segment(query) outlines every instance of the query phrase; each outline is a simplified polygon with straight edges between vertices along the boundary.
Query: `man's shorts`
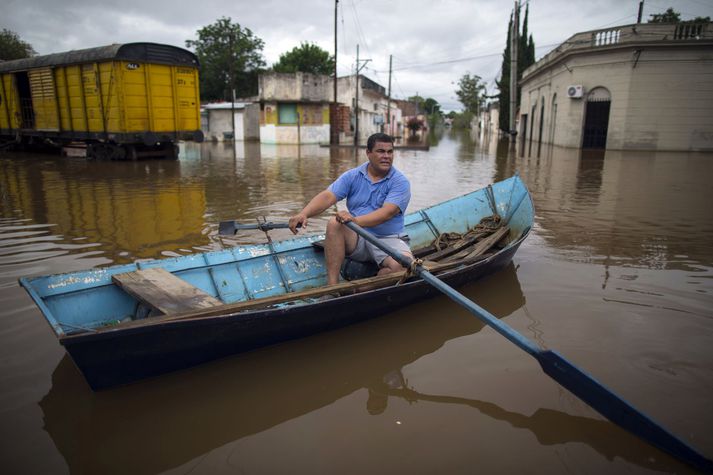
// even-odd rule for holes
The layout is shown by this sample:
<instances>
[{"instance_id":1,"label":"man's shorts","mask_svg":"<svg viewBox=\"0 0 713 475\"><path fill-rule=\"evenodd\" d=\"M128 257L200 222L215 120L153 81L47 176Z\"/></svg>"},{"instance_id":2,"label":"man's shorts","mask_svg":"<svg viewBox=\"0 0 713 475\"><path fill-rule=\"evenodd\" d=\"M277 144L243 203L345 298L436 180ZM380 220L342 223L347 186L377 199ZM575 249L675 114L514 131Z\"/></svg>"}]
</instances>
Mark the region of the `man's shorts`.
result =
<instances>
[{"instance_id":1,"label":"man's shorts","mask_svg":"<svg viewBox=\"0 0 713 475\"><path fill-rule=\"evenodd\" d=\"M361 262L374 262L380 266L383 261L388 255L382 250L370 243L360 236L357 236L358 240L354 251L347 257L353 260ZM408 243L408 235L391 235L384 237L377 238L383 243L401 253L412 254Z\"/></svg>"}]
</instances>

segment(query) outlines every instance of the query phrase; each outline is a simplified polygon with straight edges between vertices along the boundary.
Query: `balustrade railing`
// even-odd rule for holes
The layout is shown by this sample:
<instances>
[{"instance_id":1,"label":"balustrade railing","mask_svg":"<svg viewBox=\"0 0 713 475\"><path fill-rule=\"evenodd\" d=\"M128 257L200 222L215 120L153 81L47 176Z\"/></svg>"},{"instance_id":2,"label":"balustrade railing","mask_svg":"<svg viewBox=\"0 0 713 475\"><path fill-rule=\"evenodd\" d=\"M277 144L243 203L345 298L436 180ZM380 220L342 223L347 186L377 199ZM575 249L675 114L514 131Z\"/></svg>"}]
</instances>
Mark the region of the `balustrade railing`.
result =
<instances>
[{"instance_id":1,"label":"balustrade railing","mask_svg":"<svg viewBox=\"0 0 713 475\"><path fill-rule=\"evenodd\" d=\"M686 22L688 23L668 24L652 23L627 25L575 34L539 60L524 72L525 77L544 67L561 56L574 51L601 48L608 48L626 45L643 44L650 45L657 42L700 41L713 42L713 23L709 22L696 23Z\"/></svg>"},{"instance_id":2,"label":"balustrade railing","mask_svg":"<svg viewBox=\"0 0 713 475\"><path fill-rule=\"evenodd\" d=\"M618 29L613 29L601 31L597 31L592 33L592 40L593 46L598 46L611 45L619 43L620 38L621 34L621 30L617 28Z\"/></svg>"}]
</instances>

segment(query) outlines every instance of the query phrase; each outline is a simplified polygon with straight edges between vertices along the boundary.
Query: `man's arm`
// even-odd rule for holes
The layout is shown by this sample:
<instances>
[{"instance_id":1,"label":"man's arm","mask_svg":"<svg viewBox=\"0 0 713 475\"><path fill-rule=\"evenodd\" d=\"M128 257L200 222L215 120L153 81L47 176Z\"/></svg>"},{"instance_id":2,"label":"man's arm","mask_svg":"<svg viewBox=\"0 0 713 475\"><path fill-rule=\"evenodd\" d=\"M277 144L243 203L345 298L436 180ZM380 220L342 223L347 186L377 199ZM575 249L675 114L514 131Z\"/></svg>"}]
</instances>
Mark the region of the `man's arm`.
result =
<instances>
[{"instance_id":1,"label":"man's arm","mask_svg":"<svg viewBox=\"0 0 713 475\"><path fill-rule=\"evenodd\" d=\"M336 214L341 223L351 221L363 227L374 227L387 221L401 212L400 208L396 205L392 203L384 203L382 207L367 214L355 217L345 211Z\"/></svg>"},{"instance_id":2,"label":"man's arm","mask_svg":"<svg viewBox=\"0 0 713 475\"><path fill-rule=\"evenodd\" d=\"M335 194L328 190L324 190L318 194L305 206L301 212L289 219L289 227L293 234L297 234L297 226L300 225L304 228L307 226L309 218L319 214L335 204L338 200Z\"/></svg>"}]
</instances>

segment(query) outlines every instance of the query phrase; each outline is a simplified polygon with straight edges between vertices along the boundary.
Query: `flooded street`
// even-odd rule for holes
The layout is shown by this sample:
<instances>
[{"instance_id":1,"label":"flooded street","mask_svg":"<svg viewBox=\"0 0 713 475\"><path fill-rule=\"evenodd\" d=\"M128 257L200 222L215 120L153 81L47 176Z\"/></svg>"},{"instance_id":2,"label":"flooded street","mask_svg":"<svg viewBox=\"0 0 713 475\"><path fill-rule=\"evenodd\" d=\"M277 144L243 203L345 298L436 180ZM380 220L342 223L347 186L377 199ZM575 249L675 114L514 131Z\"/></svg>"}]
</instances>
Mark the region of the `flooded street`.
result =
<instances>
[{"instance_id":1,"label":"flooded street","mask_svg":"<svg viewBox=\"0 0 713 475\"><path fill-rule=\"evenodd\" d=\"M366 160L364 150L269 145L182 144L178 161L109 162L24 153L0 153L0 447L0 470L4 473L142 474L231 473L578 473L693 473L691 469L612 424L545 375L535 360L443 296L370 321L107 391L92 392L17 279L264 242L265 235L257 230L226 238L216 235L219 220L286 220L341 173ZM508 157L507 143L476 143L469 137L451 130L434 139L429 151L397 150L395 164L412 182L411 212L519 173L529 188L535 204L535 227L506 270L459 289L468 297L544 348L554 349L706 455L713 458L713 290L713 154L608 151L605 156L543 147L539 157ZM310 220L307 232L322 233L328 215ZM289 238L288 230L274 230L272 239Z\"/></svg>"}]
</instances>

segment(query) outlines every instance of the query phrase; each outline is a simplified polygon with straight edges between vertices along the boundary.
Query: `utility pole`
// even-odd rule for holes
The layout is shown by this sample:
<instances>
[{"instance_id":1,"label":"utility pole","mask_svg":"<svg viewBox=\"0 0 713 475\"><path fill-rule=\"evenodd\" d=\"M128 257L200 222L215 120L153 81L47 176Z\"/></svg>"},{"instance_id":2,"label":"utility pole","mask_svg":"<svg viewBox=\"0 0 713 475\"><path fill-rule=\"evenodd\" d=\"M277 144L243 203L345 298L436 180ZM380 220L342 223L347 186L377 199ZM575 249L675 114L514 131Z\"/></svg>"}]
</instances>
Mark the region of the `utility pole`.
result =
<instances>
[{"instance_id":1,"label":"utility pole","mask_svg":"<svg viewBox=\"0 0 713 475\"><path fill-rule=\"evenodd\" d=\"M639 3L638 15L637 20L637 24L640 24L642 20L643 9L644 5L644 0L641 0Z\"/></svg>"},{"instance_id":2,"label":"utility pole","mask_svg":"<svg viewBox=\"0 0 713 475\"><path fill-rule=\"evenodd\" d=\"M392 136L392 131L390 111L391 84L392 72L392 55L390 55L389 66L388 94L387 97L387 126L388 134Z\"/></svg>"},{"instance_id":3,"label":"utility pole","mask_svg":"<svg viewBox=\"0 0 713 475\"><path fill-rule=\"evenodd\" d=\"M330 143L333 145L338 144L339 136L338 121L338 117L337 113L338 109L337 88L337 55L338 51L337 44L337 27L338 5L338 0L335 0L334 17L334 68L333 91L333 101L332 114L330 114ZM331 117L333 113L335 117Z\"/></svg>"},{"instance_id":4,"label":"utility pole","mask_svg":"<svg viewBox=\"0 0 713 475\"><path fill-rule=\"evenodd\" d=\"M355 130L354 143L355 147L359 147L359 74L362 68L366 66L366 63L371 59L359 60L359 46L357 43L356 68L356 98L355 103ZM360 65L360 61L364 63L363 65Z\"/></svg>"},{"instance_id":5,"label":"utility pole","mask_svg":"<svg viewBox=\"0 0 713 475\"><path fill-rule=\"evenodd\" d=\"M519 17L519 9L518 0L515 0L513 14L512 28L511 33L510 86L510 97L509 120L510 143L514 144L516 140L515 119L515 113L517 105L517 74L518 52Z\"/></svg>"},{"instance_id":6,"label":"utility pole","mask_svg":"<svg viewBox=\"0 0 713 475\"><path fill-rule=\"evenodd\" d=\"M233 139L233 143L235 143L236 130L235 129L235 93L234 70L235 59L234 56L234 34L232 31L230 34L230 57L231 61L230 66L231 96L231 119Z\"/></svg>"}]
</instances>

